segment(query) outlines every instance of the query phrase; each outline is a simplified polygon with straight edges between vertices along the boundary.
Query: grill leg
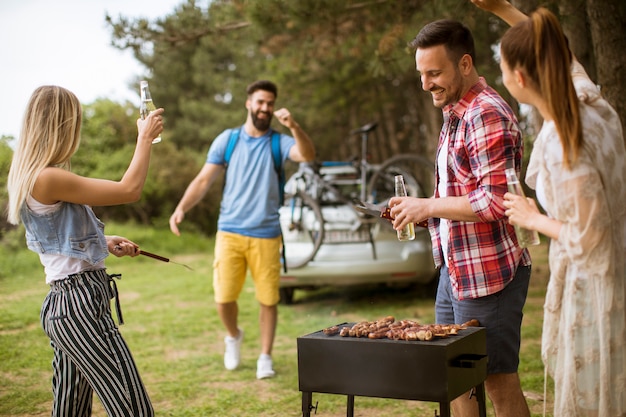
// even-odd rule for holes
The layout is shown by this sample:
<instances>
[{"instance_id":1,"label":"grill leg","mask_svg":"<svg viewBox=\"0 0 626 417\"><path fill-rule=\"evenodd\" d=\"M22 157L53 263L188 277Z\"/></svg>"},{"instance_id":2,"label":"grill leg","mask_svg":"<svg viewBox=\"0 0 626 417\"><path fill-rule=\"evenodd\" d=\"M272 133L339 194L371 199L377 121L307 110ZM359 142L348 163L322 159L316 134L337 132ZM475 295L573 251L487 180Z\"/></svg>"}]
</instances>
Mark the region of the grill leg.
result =
<instances>
[{"instance_id":1,"label":"grill leg","mask_svg":"<svg viewBox=\"0 0 626 417\"><path fill-rule=\"evenodd\" d=\"M348 395L347 398L347 417L353 417L354 415L354 395Z\"/></svg>"},{"instance_id":2,"label":"grill leg","mask_svg":"<svg viewBox=\"0 0 626 417\"><path fill-rule=\"evenodd\" d=\"M310 417L311 413L312 397L312 392L302 392L302 416L305 417Z\"/></svg>"},{"instance_id":3,"label":"grill leg","mask_svg":"<svg viewBox=\"0 0 626 417\"><path fill-rule=\"evenodd\" d=\"M439 402L440 408L440 412L439 416L442 417L450 417L450 403L448 402L441 402L440 404Z\"/></svg>"},{"instance_id":4,"label":"grill leg","mask_svg":"<svg viewBox=\"0 0 626 417\"><path fill-rule=\"evenodd\" d=\"M476 389L475 395L476 395L478 403L479 409L479 417L487 417L486 408L486 400L485 393L484 382L475 387Z\"/></svg>"}]
</instances>

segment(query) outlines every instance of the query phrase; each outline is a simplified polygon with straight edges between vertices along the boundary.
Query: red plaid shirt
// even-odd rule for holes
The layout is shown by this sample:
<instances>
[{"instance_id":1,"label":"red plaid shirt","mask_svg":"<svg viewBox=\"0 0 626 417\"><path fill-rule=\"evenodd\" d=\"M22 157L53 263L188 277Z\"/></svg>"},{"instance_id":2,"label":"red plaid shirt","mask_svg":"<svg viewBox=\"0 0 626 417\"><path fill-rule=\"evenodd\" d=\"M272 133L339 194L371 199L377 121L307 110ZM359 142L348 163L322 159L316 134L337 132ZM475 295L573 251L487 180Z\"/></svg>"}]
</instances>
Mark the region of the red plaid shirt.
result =
<instances>
[{"instance_id":1,"label":"red plaid shirt","mask_svg":"<svg viewBox=\"0 0 626 417\"><path fill-rule=\"evenodd\" d=\"M479 82L472 87L458 103L443 108L444 121L439 140L439 153L446 137L449 141L447 163L448 177L447 196L468 196L473 211L480 218L480 222L450 221L447 259L453 292L458 299L468 299L481 297L501 291L513 278L518 264L531 265L528 251L518 246L513 226L509 225L504 213L503 196L507 191L505 168L514 166L519 175L523 152L523 143L515 115L505 101L481 77ZM435 264L441 267L443 259L439 230L440 219L433 219L430 226ZM435 198L440 196L435 187ZM437 172L436 179L437 185L440 179Z\"/></svg>"}]
</instances>

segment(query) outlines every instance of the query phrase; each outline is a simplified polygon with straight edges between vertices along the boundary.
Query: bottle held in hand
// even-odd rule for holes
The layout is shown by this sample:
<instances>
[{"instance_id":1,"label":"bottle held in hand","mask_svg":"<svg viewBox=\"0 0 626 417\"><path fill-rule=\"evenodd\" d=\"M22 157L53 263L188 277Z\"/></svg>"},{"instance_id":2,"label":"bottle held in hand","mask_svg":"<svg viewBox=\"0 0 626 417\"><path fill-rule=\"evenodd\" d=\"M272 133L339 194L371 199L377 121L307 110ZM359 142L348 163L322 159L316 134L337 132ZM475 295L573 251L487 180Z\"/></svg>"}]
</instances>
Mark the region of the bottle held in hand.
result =
<instances>
[{"instance_id":1,"label":"bottle held in hand","mask_svg":"<svg viewBox=\"0 0 626 417\"><path fill-rule=\"evenodd\" d=\"M398 241L409 241L415 239L415 235L414 224L411 222L401 230L397 230ZM403 197L407 196L404 180L402 175L395 175L395 196L399 197Z\"/></svg>"},{"instance_id":2,"label":"bottle held in hand","mask_svg":"<svg viewBox=\"0 0 626 417\"><path fill-rule=\"evenodd\" d=\"M140 81L140 94L141 98L140 111L140 115L143 120L148 116L150 112L151 112L157 109L153 102L147 81ZM153 139L152 143L155 144L161 142L161 134L159 136Z\"/></svg>"},{"instance_id":3,"label":"bottle held in hand","mask_svg":"<svg viewBox=\"0 0 626 417\"><path fill-rule=\"evenodd\" d=\"M537 245L540 243L539 235L537 231L525 229L517 225L514 225L515 230L519 246L523 248L530 246ZM510 193L525 197L521 184L513 168L507 168L505 172L508 190Z\"/></svg>"}]
</instances>

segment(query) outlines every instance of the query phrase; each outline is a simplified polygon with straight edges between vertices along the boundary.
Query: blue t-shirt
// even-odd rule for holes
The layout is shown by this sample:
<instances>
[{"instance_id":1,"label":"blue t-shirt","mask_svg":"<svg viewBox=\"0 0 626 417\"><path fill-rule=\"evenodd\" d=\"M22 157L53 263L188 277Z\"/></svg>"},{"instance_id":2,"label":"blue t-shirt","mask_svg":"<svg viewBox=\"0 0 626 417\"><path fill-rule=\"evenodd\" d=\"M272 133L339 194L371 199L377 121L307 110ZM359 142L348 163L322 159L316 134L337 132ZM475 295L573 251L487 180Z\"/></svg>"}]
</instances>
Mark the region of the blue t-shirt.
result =
<instances>
[{"instance_id":1,"label":"blue t-shirt","mask_svg":"<svg viewBox=\"0 0 626 417\"><path fill-rule=\"evenodd\" d=\"M279 184L274 165L271 148L271 130L260 137L251 137L241 128L239 137L230 159L226 175L226 183L224 188L218 221L218 230L254 237L265 238L271 238L279 236L281 232L279 220ZM225 165L224 155L230 135L232 129L227 129L216 138L208 151L206 163ZM288 135L280 134L280 144L282 163L286 160L292 147L295 143L295 139Z\"/></svg>"}]
</instances>

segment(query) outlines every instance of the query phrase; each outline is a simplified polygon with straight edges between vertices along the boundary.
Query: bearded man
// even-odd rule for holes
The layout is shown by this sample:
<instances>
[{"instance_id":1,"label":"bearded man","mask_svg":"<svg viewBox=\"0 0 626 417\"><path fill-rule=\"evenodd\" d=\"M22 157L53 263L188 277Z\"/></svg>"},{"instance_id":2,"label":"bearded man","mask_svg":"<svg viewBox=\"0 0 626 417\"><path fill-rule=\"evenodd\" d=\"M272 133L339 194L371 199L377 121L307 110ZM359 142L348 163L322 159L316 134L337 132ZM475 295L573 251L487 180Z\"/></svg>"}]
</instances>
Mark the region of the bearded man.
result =
<instances>
[{"instance_id":1,"label":"bearded man","mask_svg":"<svg viewBox=\"0 0 626 417\"><path fill-rule=\"evenodd\" d=\"M238 298L244 285L248 268L254 281L257 299L259 303L260 355L257 361L257 379L271 378L275 375L271 355L276 330L279 293L281 232L279 220L280 193L275 160L278 149L281 164L287 159L297 162L306 162L314 159L315 151L312 141L285 107L274 111L278 88L271 81L261 80L247 86L247 119L243 126L225 130L212 143L208 152L205 165L189 185L169 221L171 232L180 236L178 225L183 221L186 212L200 202L212 184L227 167L227 174L222 197L216 237L213 276L214 295L218 313L226 329L224 363L227 370L235 370L240 362L240 350L244 334L238 323ZM273 116L291 132L292 136L273 131L270 126Z\"/></svg>"}]
</instances>

